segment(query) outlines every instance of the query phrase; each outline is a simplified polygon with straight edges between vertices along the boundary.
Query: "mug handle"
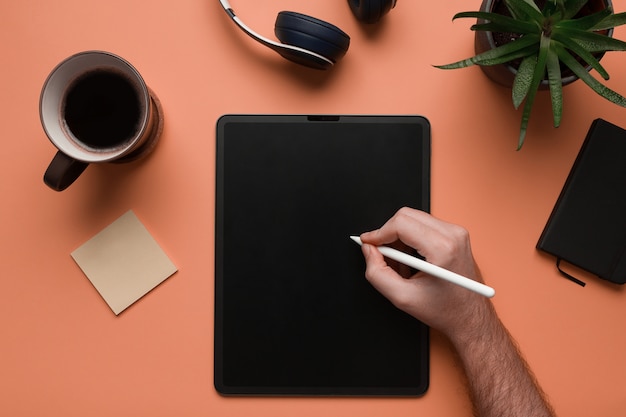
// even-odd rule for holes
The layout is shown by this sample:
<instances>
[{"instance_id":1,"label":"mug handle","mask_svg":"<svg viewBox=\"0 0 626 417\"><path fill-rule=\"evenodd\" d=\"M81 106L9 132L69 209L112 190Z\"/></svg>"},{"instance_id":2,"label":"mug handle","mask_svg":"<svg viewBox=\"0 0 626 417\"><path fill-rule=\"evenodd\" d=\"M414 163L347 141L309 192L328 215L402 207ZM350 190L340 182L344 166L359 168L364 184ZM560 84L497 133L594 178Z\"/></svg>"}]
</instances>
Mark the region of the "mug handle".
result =
<instances>
[{"instance_id":1,"label":"mug handle","mask_svg":"<svg viewBox=\"0 0 626 417\"><path fill-rule=\"evenodd\" d=\"M88 163L76 160L68 156L62 152L58 151L51 162L44 175L44 183L54 190L57 191L63 191L73 183L87 167Z\"/></svg>"}]
</instances>

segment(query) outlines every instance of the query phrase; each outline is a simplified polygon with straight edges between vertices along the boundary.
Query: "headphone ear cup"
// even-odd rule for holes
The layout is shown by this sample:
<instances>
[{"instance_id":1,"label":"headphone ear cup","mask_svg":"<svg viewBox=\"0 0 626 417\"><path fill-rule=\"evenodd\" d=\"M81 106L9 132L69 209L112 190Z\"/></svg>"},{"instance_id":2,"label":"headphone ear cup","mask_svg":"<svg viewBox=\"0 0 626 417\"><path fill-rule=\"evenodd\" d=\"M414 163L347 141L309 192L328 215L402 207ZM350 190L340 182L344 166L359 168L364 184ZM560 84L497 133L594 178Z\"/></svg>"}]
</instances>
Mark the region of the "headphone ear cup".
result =
<instances>
[{"instance_id":1,"label":"headphone ear cup","mask_svg":"<svg viewBox=\"0 0 626 417\"><path fill-rule=\"evenodd\" d=\"M347 52L350 42L350 38L347 34L337 27L331 24L315 18L300 13L283 11L278 14L275 25L275 35L282 43L308 50L325 57L336 63Z\"/></svg>"},{"instance_id":2,"label":"headphone ear cup","mask_svg":"<svg viewBox=\"0 0 626 417\"><path fill-rule=\"evenodd\" d=\"M359 21L370 24L377 22L395 6L397 0L348 0L349 5L353 13Z\"/></svg>"}]
</instances>

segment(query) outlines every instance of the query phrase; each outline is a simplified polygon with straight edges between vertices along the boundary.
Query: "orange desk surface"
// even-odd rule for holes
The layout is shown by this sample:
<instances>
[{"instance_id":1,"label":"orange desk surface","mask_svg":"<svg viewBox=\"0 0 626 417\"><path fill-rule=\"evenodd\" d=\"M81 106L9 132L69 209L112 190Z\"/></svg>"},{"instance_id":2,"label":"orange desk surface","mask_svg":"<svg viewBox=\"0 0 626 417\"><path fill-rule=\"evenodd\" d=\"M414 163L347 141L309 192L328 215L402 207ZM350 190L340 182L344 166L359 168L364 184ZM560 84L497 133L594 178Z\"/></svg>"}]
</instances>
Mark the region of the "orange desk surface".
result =
<instances>
[{"instance_id":1,"label":"orange desk surface","mask_svg":"<svg viewBox=\"0 0 626 417\"><path fill-rule=\"evenodd\" d=\"M101 2L24 0L4 3L1 14L0 131L2 151L0 221L0 414L8 416L273 416L470 416L470 408L450 346L442 336L433 331L430 390L420 399L328 398L223 398L213 388L214 181L216 120L224 113L421 114L432 123L432 212L439 217L468 227L475 252L487 282L497 289L494 305L520 346L560 416L622 416L626 411L626 290L583 274L588 284L584 289L558 276L553 258L536 252L535 245L592 120L600 117L626 128L626 109L610 104L579 82L566 88L562 127L552 128L548 95L538 97L523 151L515 152L520 115L512 106L509 91L490 82L477 67L447 72L431 67L470 56L474 50L469 21L450 21L455 12L478 8L480 1L401 1L378 27L364 27L353 18L345 1L232 0L231 4L245 23L271 38L275 16L282 9L296 10L333 22L351 35L353 44L342 62L328 73L298 67L249 39L227 17L217 0L162 1L112 0ZM162 101L166 119L163 137L154 154L139 164L90 166L70 189L57 194L42 183L42 176L55 151L41 128L38 112L39 91L50 70L68 55L93 48L117 53L133 63ZM180 271L119 316L115 316L71 258L69 253L129 209L133 209L178 267ZM613 77L608 86L626 95L625 54L613 52L601 61ZM616 11L626 11L626 0L613 0ZM615 36L625 39L626 30L618 28Z\"/></svg>"}]
</instances>

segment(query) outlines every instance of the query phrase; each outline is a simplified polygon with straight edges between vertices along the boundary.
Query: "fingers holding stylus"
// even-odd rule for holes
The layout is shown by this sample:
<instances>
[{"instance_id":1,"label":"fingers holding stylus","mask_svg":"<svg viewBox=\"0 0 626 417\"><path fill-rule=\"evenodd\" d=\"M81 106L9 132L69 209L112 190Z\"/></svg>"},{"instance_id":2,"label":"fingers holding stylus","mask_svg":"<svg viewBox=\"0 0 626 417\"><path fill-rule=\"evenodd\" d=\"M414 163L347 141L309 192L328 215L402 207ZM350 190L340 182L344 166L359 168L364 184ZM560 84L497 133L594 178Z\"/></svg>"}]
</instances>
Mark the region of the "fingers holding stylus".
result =
<instances>
[{"instance_id":1,"label":"fingers holding stylus","mask_svg":"<svg viewBox=\"0 0 626 417\"><path fill-rule=\"evenodd\" d=\"M470 245L469 234L465 229L459 226L441 221L426 212L405 207L397 211L381 228L361 235L362 242L377 246L388 245L400 241L412 248L429 262L474 279L477 277Z\"/></svg>"}]
</instances>

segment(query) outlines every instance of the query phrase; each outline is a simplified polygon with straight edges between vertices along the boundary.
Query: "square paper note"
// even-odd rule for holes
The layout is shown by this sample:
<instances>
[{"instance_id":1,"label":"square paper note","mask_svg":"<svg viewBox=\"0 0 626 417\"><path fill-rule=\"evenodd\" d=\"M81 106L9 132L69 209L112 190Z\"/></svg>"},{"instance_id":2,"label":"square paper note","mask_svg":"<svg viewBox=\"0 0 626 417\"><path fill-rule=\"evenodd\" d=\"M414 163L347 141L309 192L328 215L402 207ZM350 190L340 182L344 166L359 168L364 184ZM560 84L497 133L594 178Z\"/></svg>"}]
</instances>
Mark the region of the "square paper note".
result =
<instances>
[{"instance_id":1,"label":"square paper note","mask_svg":"<svg viewBox=\"0 0 626 417\"><path fill-rule=\"evenodd\" d=\"M177 269L133 212L129 211L70 254L116 315L121 312L177 271Z\"/></svg>"}]
</instances>

